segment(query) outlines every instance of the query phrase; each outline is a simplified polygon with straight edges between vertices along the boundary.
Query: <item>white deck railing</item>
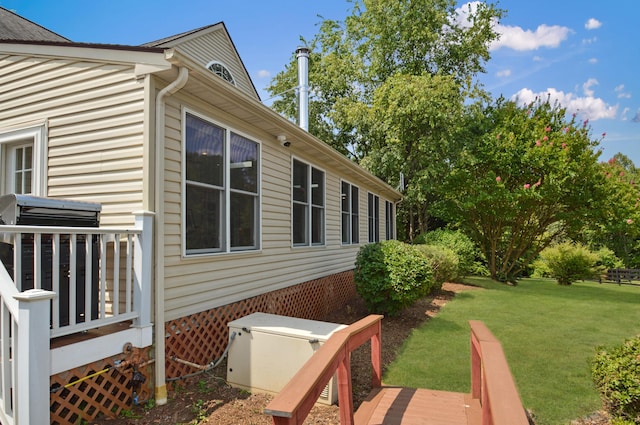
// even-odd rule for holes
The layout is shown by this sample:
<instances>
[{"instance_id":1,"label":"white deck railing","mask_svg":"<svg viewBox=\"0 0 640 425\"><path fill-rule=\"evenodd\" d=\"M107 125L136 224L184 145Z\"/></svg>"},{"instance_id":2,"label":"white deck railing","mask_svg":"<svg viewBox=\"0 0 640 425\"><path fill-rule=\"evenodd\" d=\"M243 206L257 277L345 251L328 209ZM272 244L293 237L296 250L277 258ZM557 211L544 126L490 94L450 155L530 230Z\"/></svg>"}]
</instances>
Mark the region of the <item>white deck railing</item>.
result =
<instances>
[{"instance_id":1,"label":"white deck railing","mask_svg":"<svg viewBox=\"0 0 640 425\"><path fill-rule=\"evenodd\" d=\"M20 226L0 226L0 239L4 244L4 258L11 250L13 255L12 274L0 261L0 422L9 425L20 422L34 424L49 422L48 393L50 369L49 339L130 320L135 328L150 326L151 296L152 215L147 213L136 214L136 227L131 229Z\"/></svg>"}]
</instances>

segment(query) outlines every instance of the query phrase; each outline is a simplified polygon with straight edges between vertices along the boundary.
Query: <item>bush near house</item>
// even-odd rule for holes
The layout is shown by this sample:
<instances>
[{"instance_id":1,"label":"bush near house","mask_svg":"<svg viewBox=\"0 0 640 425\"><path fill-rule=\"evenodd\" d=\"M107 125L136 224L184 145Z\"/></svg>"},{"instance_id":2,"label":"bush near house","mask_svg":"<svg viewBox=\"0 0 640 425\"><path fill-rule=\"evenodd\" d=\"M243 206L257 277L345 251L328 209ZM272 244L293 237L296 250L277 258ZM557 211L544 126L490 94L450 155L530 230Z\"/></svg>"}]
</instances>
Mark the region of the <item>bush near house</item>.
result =
<instances>
[{"instance_id":1,"label":"bush near house","mask_svg":"<svg viewBox=\"0 0 640 425\"><path fill-rule=\"evenodd\" d=\"M418 249L430 262L433 274L433 286L430 290L439 290L444 282L450 282L455 280L458 275L459 267L459 258L454 251L443 246L431 245L415 245Z\"/></svg>"},{"instance_id":2,"label":"bush near house","mask_svg":"<svg viewBox=\"0 0 640 425\"><path fill-rule=\"evenodd\" d=\"M476 260L480 255L475 243L467 236L459 230L443 229L438 229L421 234L413 240L415 244L420 244L444 247L454 252L458 258L458 266L455 275L449 277L450 280L459 281L466 276L476 275L479 267Z\"/></svg>"},{"instance_id":3,"label":"bush near house","mask_svg":"<svg viewBox=\"0 0 640 425\"><path fill-rule=\"evenodd\" d=\"M640 424L640 336L626 340L623 345L611 348L600 347L596 350L596 354L591 366L592 375L595 383L601 395L606 408L611 414L617 416L615 424Z\"/></svg>"},{"instance_id":4,"label":"bush near house","mask_svg":"<svg viewBox=\"0 0 640 425\"><path fill-rule=\"evenodd\" d=\"M429 293L434 284L431 263L428 258L419 251L417 247L395 240L383 241L362 246L356 258L354 277L357 292L363 299L368 309L371 313L394 315L421 297Z\"/></svg>"}]
</instances>

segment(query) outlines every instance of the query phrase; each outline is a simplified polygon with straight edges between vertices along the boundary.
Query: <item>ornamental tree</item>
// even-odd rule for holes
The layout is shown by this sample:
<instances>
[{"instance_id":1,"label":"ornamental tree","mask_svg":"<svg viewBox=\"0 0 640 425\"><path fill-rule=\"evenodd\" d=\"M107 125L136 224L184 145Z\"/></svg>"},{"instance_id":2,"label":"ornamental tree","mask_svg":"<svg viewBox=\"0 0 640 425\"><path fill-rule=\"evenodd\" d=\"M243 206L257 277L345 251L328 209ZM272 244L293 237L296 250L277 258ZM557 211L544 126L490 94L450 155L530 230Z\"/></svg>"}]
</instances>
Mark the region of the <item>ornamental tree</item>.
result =
<instances>
[{"instance_id":1,"label":"ornamental tree","mask_svg":"<svg viewBox=\"0 0 640 425\"><path fill-rule=\"evenodd\" d=\"M617 154L607 162L601 163L601 172L604 177L608 200L602 206L601 219L591 227L590 231L585 234L582 240L596 247L605 246L612 250L624 263L627 268L640 268L640 189L638 185L640 181L640 172L629 158L621 154Z\"/></svg>"},{"instance_id":2,"label":"ornamental tree","mask_svg":"<svg viewBox=\"0 0 640 425\"><path fill-rule=\"evenodd\" d=\"M437 209L441 217L456 222L478 245L486 257L492 278L513 283L527 265L547 246L558 237L583 226L599 216L599 207L605 199L604 178L597 160L600 153L597 149L599 141L591 140L588 122L578 122L576 116L566 119L565 109L542 100L521 108L514 102L501 98L484 107L476 105L470 107L461 137L464 146L452 170L441 187L442 200Z\"/></svg>"}]
</instances>

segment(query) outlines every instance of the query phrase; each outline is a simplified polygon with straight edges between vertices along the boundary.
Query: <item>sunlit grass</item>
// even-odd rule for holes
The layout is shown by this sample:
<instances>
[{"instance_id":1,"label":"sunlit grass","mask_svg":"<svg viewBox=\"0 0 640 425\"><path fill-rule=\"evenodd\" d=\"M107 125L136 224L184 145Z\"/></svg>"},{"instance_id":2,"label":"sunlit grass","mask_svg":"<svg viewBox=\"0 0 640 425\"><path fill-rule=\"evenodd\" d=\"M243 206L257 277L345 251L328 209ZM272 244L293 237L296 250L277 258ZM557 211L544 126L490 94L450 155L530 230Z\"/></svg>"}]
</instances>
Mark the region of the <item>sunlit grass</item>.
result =
<instances>
[{"instance_id":1,"label":"sunlit grass","mask_svg":"<svg viewBox=\"0 0 640 425\"><path fill-rule=\"evenodd\" d=\"M523 279L516 288L480 278L474 278L467 281L486 290L461 292L442 309L436 317L415 330L383 378L386 384L464 392L469 392L470 381L468 320L482 320L502 343L524 405L535 414L538 425L561 425L601 409L601 403L592 381L589 366L598 345L618 345L627 338L640 333L640 287L636 286L580 282L568 287L558 286L555 281L544 279Z\"/></svg>"}]
</instances>

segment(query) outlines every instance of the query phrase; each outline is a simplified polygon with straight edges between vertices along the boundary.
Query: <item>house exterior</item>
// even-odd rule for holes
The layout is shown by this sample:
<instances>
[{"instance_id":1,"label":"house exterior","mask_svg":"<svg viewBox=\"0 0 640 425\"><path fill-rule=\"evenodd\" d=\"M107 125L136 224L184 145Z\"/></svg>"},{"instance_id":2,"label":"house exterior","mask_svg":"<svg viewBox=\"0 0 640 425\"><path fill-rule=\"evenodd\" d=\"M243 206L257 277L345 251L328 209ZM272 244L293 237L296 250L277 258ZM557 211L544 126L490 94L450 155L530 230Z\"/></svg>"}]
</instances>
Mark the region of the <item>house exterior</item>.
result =
<instances>
[{"instance_id":1,"label":"house exterior","mask_svg":"<svg viewBox=\"0 0 640 425\"><path fill-rule=\"evenodd\" d=\"M227 322L256 311L319 319L355 294L352 277L356 252L367 242L395 238L395 209L401 194L295 124L263 105L223 23L208 26L141 46L100 45L72 42L0 7L0 195L14 193L100 204L101 272L101 330L92 329L88 321L75 324L94 337L80 342L53 323L48 351L49 423L71 423L117 412L129 403L154 398L158 404L167 401L167 383L198 370L192 364L204 365L221 356L228 342ZM121 289L119 275L133 275L133 289ZM124 321L108 320L114 310ZM18 275L9 282L21 289ZM30 230L7 227L5 233ZM5 420L15 420L10 412L4 411ZM11 278L0 270L0 281ZM114 398L113 386L120 388Z\"/></svg>"}]
</instances>

